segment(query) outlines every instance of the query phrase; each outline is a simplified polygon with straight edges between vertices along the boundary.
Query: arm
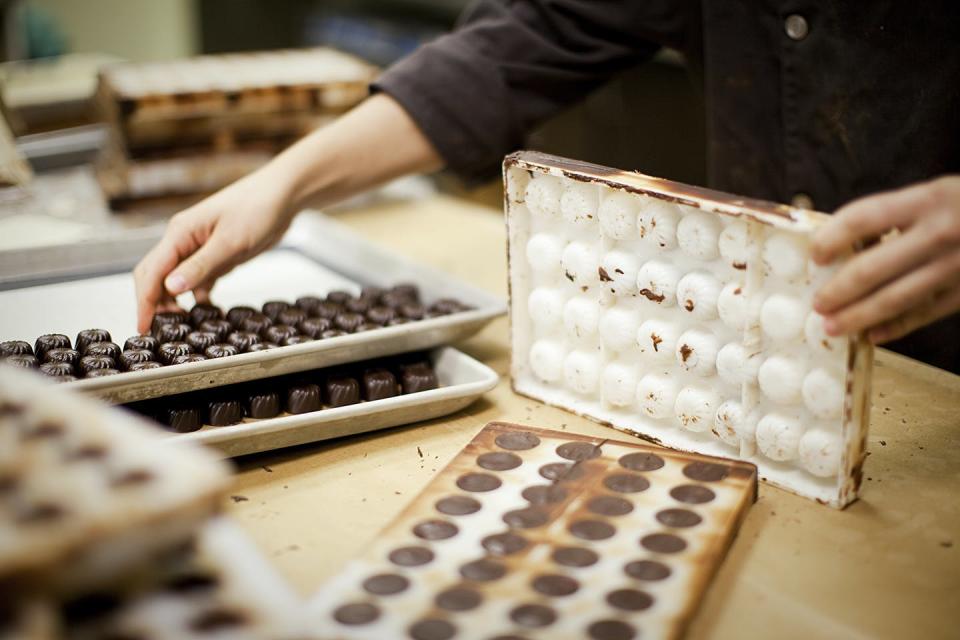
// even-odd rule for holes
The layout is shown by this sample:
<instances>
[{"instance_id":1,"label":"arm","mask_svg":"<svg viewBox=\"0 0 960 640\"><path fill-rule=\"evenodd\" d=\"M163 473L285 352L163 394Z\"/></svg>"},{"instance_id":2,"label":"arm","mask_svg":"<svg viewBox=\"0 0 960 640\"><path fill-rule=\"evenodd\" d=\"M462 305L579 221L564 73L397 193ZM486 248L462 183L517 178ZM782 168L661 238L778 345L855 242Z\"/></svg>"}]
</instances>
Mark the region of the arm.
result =
<instances>
[{"instance_id":1,"label":"arm","mask_svg":"<svg viewBox=\"0 0 960 640\"><path fill-rule=\"evenodd\" d=\"M814 258L818 264L827 264L859 244L887 236L884 240L857 254L824 285L815 297L814 308L824 316L827 334L839 335L868 329L871 342L880 343L899 338L927 324L960 311L960 176L947 176L899 190L863 198L840 209L814 239Z\"/></svg>"}]
</instances>

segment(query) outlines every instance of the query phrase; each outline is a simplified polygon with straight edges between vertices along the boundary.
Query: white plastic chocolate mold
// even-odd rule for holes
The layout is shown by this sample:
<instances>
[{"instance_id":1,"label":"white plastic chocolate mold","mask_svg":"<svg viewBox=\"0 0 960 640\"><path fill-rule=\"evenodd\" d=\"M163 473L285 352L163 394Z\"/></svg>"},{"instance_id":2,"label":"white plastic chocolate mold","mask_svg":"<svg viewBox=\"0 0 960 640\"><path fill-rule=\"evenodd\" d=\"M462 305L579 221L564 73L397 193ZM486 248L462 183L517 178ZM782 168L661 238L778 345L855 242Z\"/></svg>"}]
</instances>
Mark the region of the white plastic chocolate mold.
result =
<instances>
[{"instance_id":1,"label":"white plastic chocolate mold","mask_svg":"<svg viewBox=\"0 0 960 640\"><path fill-rule=\"evenodd\" d=\"M511 155L505 164L510 261L514 388L519 392L682 450L740 458L755 463L766 481L839 508L856 498L865 451L872 350L861 337L839 339L825 335L822 317L810 310L815 290L834 269L814 266L809 257L809 238L825 215L530 152Z\"/></svg>"}]
</instances>

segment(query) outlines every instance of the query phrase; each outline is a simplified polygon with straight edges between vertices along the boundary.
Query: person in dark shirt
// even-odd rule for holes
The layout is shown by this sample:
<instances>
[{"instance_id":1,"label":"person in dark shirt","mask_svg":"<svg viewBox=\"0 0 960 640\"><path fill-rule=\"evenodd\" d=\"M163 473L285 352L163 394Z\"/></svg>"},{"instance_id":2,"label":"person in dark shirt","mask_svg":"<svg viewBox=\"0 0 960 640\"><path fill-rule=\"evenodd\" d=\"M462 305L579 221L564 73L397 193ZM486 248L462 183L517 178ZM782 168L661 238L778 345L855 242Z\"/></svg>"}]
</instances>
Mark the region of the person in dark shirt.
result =
<instances>
[{"instance_id":1,"label":"person in dark shirt","mask_svg":"<svg viewBox=\"0 0 960 640\"><path fill-rule=\"evenodd\" d=\"M707 100L709 187L836 213L813 241L814 258L825 265L859 245L868 245L817 292L814 302L831 336L866 330L872 340L949 370L960 368L960 257L960 15L950 0L933 0L920 6L899 0L873 2L776 0L480 0L466 13L458 30L425 46L386 72L372 87L373 96L349 114L304 138L263 168L172 218L165 236L135 269L140 328L145 330L155 310L173 305L173 296L189 290L204 301L217 278L275 243L302 207L326 205L407 173L447 168L471 180L494 176L505 154L522 146L525 135L540 123L626 69L669 47L682 51Z\"/></svg>"}]
</instances>

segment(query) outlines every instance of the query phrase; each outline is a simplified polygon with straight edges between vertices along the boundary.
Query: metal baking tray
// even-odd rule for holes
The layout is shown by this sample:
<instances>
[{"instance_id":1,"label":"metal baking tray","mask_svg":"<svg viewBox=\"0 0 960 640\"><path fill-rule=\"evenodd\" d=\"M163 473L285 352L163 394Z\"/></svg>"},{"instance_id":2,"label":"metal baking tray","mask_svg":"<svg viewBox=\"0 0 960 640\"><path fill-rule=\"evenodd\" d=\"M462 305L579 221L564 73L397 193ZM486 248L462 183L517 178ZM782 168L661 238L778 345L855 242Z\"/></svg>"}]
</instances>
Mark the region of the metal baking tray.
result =
<instances>
[{"instance_id":1,"label":"metal baking tray","mask_svg":"<svg viewBox=\"0 0 960 640\"><path fill-rule=\"evenodd\" d=\"M450 296L472 307L469 311L356 334L230 357L68 383L70 387L115 403L124 403L433 347L464 339L507 311L505 301L442 272L411 261L375 245L322 214L311 212L300 216L278 246L232 271L219 281L212 300L225 308L242 304L257 306L270 299L293 299L302 295L319 295L336 288L357 292L365 285L387 286L400 282L417 283L426 302ZM146 237L132 243L119 236L116 240L1 252L0 259L0 332L2 339L32 340L44 333L64 333L72 337L83 328L107 328L118 343L135 333L135 298L131 269L143 253ZM182 301L189 307L190 294Z\"/></svg>"},{"instance_id":2,"label":"metal baking tray","mask_svg":"<svg viewBox=\"0 0 960 640\"><path fill-rule=\"evenodd\" d=\"M498 374L478 361L451 347L443 347L433 351L430 356L440 384L437 389L298 415L285 414L277 418L246 421L236 425L220 427L206 426L196 432L172 435L171 439L176 442L198 442L220 451L226 458L358 434L435 418L456 412L472 403L484 393L493 389L499 381Z\"/></svg>"}]
</instances>

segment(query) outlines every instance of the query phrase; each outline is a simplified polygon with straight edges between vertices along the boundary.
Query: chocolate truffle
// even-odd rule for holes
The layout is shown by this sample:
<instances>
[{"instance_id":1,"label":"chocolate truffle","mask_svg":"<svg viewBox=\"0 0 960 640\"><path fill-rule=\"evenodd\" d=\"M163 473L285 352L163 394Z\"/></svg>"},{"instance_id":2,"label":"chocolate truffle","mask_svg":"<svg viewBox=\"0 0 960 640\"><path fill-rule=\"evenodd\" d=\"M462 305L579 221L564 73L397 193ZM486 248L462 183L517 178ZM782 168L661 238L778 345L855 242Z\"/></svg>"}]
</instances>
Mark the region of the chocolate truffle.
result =
<instances>
[{"instance_id":1,"label":"chocolate truffle","mask_svg":"<svg viewBox=\"0 0 960 640\"><path fill-rule=\"evenodd\" d=\"M45 362L65 362L75 366L79 363L80 355L76 350L69 348L57 348L48 350L45 355Z\"/></svg>"},{"instance_id":2,"label":"chocolate truffle","mask_svg":"<svg viewBox=\"0 0 960 640\"><path fill-rule=\"evenodd\" d=\"M242 352L248 351L252 345L254 345L260 342L259 336L255 333L243 331L236 331L229 334L227 337L226 343L232 345Z\"/></svg>"},{"instance_id":3,"label":"chocolate truffle","mask_svg":"<svg viewBox=\"0 0 960 640\"><path fill-rule=\"evenodd\" d=\"M271 390L256 390L251 392L247 399L247 413L251 418L260 419L266 419L276 417L281 412L281 406L279 393Z\"/></svg>"},{"instance_id":4,"label":"chocolate truffle","mask_svg":"<svg viewBox=\"0 0 960 640\"><path fill-rule=\"evenodd\" d=\"M3 357L15 355L33 355L33 350L30 344L25 341L17 340L11 340L0 343L0 357Z\"/></svg>"},{"instance_id":5,"label":"chocolate truffle","mask_svg":"<svg viewBox=\"0 0 960 640\"><path fill-rule=\"evenodd\" d=\"M396 311L392 308L385 306L376 306L371 308L366 312L366 316L369 321L381 325L385 325L396 317Z\"/></svg>"},{"instance_id":6,"label":"chocolate truffle","mask_svg":"<svg viewBox=\"0 0 960 640\"><path fill-rule=\"evenodd\" d=\"M297 344L301 344L313 341L313 338L303 335L296 335L285 338L281 343L281 346L288 346Z\"/></svg>"},{"instance_id":7,"label":"chocolate truffle","mask_svg":"<svg viewBox=\"0 0 960 640\"><path fill-rule=\"evenodd\" d=\"M352 294L346 291L340 290L336 290L328 293L326 297L327 301L341 306L353 298Z\"/></svg>"},{"instance_id":8,"label":"chocolate truffle","mask_svg":"<svg viewBox=\"0 0 960 640\"><path fill-rule=\"evenodd\" d=\"M135 363L131 364L127 371L137 371L153 369L160 368L162 367L161 363L154 361L144 361L146 362Z\"/></svg>"},{"instance_id":9,"label":"chocolate truffle","mask_svg":"<svg viewBox=\"0 0 960 640\"><path fill-rule=\"evenodd\" d=\"M204 355L209 359L213 359L227 357L239 354L238 348L230 344L215 344L206 348Z\"/></svg>"},{"instance_id":10,"label":"chocolate truffle","mask_svg":"<svg viewBox=\"0 0 960 640\"><path fill-rule=\"evenodd\" d=\"M82 352L84 356L90 355L95 356L106 356L118 361L121 354L121 350L119 346L112 342L95 342L87 345Z\"/></svg>"},{"instance_id":11,"label":"chocolate truffle","mask_svg":"<svg viewBox=\"0 0 960 640\"><path fill-rule=\"evenodd\" d=\"M218 343L218 339L215 333L207 331L194 331L187 335L185 341L192 347L194 351L202 353L208 347Z\"/></svg>"},{"instance_id":12,"label":"chocolate truffle","mask_svg":"<svg viewBox=\"0 0 960 640\"><path fill-rule=\"evenodd\" d=\"M435 371L430 367L424 364L420 364L404 367L402 371L401 378L402 389L404 394L415 393L438 388L438 380Z\"/></svg>"},{"instance_id":13,"label":"chocolate truffle","mask_svg":"<svg viewBox=\"0 0 960 640\"><path fill-rule=\"evenodd\" d=\"M90 372L95 370L112 369L116 368L116 363L114 359L108 356L100 355L83 356L80 360L79 369L85 376L89 376Z\"/></svg>"},{"instance_id":14,"label":"chocolate truffle","mask_svg":"<svg viewBox=\"0 0 960 640\"><path fill-rule=\"evenodd\" d=\"M34 355L42 362L46 361L45 355L48 350L59 348L64 348L68 349L72 346L70 340L66 335L60 334L46 334L38 337L35 342L34 349Z\"/></svg>"},{"instance_id":15,"label":"chocolate truffle","mask_svg":"<svg viewBox=\"0 0 960 640\"><path fill-rule=\"evenodd\" d=\"M115 368L105 368L103 369L91 369L86 372L85 377L88 378L93 378L109 376L116 375L122 372Z\"/></svg>"},{"instance_id":16,"label":"chocolate truffle","mask_svg":"<svg viewBox=\"0 0 960 640\"><path fill-rule=\"evenodd\" d=\"M349 335L347 332L337 329L329 329L322 332L320 337L322 339L326 339Z\"/></svg>"},{"instance_id":17,"label":"chocolate truffle","mask_svg":"<svg viewBox=\"0 0 960 640\"><path fill-rule=\"evenodd\" d=\"M237 306L232 308L227 312L226 319L234 328L239 328L242 323L242 321L258 313L254 308L247 306Z\"/></svg>"},{"instance_id":18,"label":"chocolate truffle","mask_svg":"<svg viewBox=\"0 0 960 640\"><path fill-rule=\"evenodd\" d=\"M4 358L3 360L6 364L22 368L38 368L39 362L35 356L31 354L13 354Z\"/></svg>"},{"instance_id":19,"label":"chocolate truffle","mask_svg":"<svg viewBox=\"0 0 960 640\"><path fill-rule=\"evenodd\" d=\"M235 424L241 422L244 416L244 410L242 405L238 400L220 399L209 401L207 407L207 424L214 426L223 426Z\"/></svg>"},{"instance_id":20,"label":"chocolate truffle","mask_svg":"<svg viewBox=\"0 0 960 640\"><path fill-rule=\"evenodd\" d=\"M67 362L47 362L40 365L39 370L46 375L53 376L74 375L75 371L74 366Z\"/></svg>"},{"instance_id":21,"label":"chocolate truffle","mask_svg":"<svg viewBox=\"0 0 960 640\"><path fill-rule=\"evenodd\" d=\"M301 309L294 307L282 311L278 314L276 322L280 325L287 325L294 326L308 317L307 313Z\"/></svg>"},{"instance_id":22,"label":"chocolate truffle","mask_svg":"<svg viewBox=\"0 0 960 640\"><path fill-rule=\"evenodd\" d=\"M398 308L399 314L411 320L422 320L426 312L425 308L420 303L404 303Z\"/></svg>"},{"instance_id":23,"label":"chocolate truffle","mask_svg":"<svg viewBox=\"0 0 960 640\"><path fill-rule=\"evenodd\" d=\"M161 343L174 342L184 342L186 338L193 330L192 326L186 323L172 323L163 325L155 332L155 335Z\"/></svg>"},{"instance_id":24,"label":"chocolate truffle","mask_svg":"<svg viewBox=\"0 0 960 640\"><path fill-rule=\"evenodd\" d=\"M251 345L247 350L247 352L255 352L277 348L279 346L275 343L269 342L262 342Z\"/></svg>"},{"instance_id":25,"label":"chocolate truffle","mask_svg":"<svg viewBox=\"0 0 960 640\"><path fill-rule=\"evenodd\" d=\"M103 329L87 329L79 332L74 343L74 347L79 353L84 354L86 346L92 343L99 342L111 342L112 338L109 332Z\"/></svg>"},{"instance_id":26,"label":"chocolate truffle","mask_svg":"<svg viewBox=\"0 0 960 640\"><path fill-rule=\"evenodd\" d=\"M200 324L199 330L205 332L213 333L216 337L217 342L224 342L226 338L234 329L233 325L225 319L214 319L212 320L207 320Z\"/></svg>"},{"instance_id":27,"label":"chocolate truffle","mask_svg":"<svg viewBox=\"0 0 960 640\"><path fill-rule=\"evenodd\" d=\"M174 365L204 361L208 359L204 354L188 353L174 357L170 363L170 364Z\"/></svg>"},{"instance_id":28,"label":"chocolate truffle","mask_svg":"<svg viewBox=\"0 0 960 640\"><path fill-rule=\"evenodd\" d=\"M287 338L298 334L297 328L287 325L279 325L279 324L265 328L261 334L265 341L280 344Z\"/></svg>"},{"instance_id":29,"label":"chocolate truffle","mask_svg":"<svg viewBox=\"0 0 960 640\"><path fill-rule=\"evenodd\" d=\"M301 414L316 411L321 408L321 393L318 385L310 383L298 383L289 387L287 391L286 408L289 413L294 414Z\"/></svg>"},{"instance_id":30,"label":"chocolate truffle","mask_svg":"<svg viewBox=\"0 0 960 640\"><path fill-rule=\"evenodd\" d=\"M179 433L184 433L196 431L200 429L202 425L200 408L184 406L182 407L172 407L163 411L161 415L161 421L173 431Z\"/></svg>"},{"instance_id":31,"label":"chocolate truffle","mask_svg":"<svg viewBox=\"0 0 960 640\"><path fill-rule=\"evenodd\" d=\"M284 301L272 300L264 303L262 307L262 313L271 319L271 321L276 322L278 317L281 312L290 308L290 304Z\"/></svg>"},{"instance_id":32,"label":"chocolate truffle","mask_svg":"<svg viewBox=\"0 0 960 640\"><path fill-rule=\"evenodd\" d=\"M191 323L195 327L199 327L204 321L219 319L223 318L223 311L217 306L207 303L198 303L194 305L189 314Z\"/></svg>"},{"instance_id":33,"label":"chocolate truffle","mask_svg":"<svg viewBox=\"0 0 960 640\"><path fill-rule=\"evenodd\" d=\"M156 335L161 326L169 324L179 324L189 322L189 315L181 310L176 311L155 313L151 325L151 334Z\"/></svg>"},{"instance_id":34,"label":"chocolate truffle","mask_svg":"<svg viewBox=\"0 0 960 640\"><path fill-rule=\"evenodd\" d=\"M363 386L363 396L365 400L370 401L383 399L399 395L399 386L396 378L393 373L386 369L379 368L367 370L362 376Z\"/></svg>"},{"instance_id":35,"label":"chocolate truffle","mask_svg":"<svg viewBox=\"0 0 960 640\"><path fill-rule=\"evenodd\" d=\"M150 361L153 361L155 357L154 353L145 349L127 349L121 355L119 361L121 368L125 370L131 370L132 365Z\"/></svg>"},{"instance_id":36,"label":"chocolate truffle","mask_svg":"<svg viewBox=\"0 0 960 640\"><path fill-rule=\"evenodd\" d=\"M192 347L185 342L172 342L163 344L159 348L157 354L160 361L166 364L171 364L176 357L193 353Z\"/></svg>"},{"instance_id":37,"label":"chocolate truffle","mask_svg":"<svg viewBox=\"0 0 960 640\"><path fill-rule=\"evenodd\" d=\"M325 390L326 404L332 408L350 405L360 402L360 392L359 385L356 379L344 376L333 376L327 379L325 386Z\"/></svg>"},{"instance_id":38,"label":"chocolate truffle","mask_svg":"<svg viewBox=\"0 0 960 640\"><path fill-rule=\"evenodd\" d=\"M319 305L324 301L320 298L315 296L302 296L295 301L295 306L300 309L306 312L308 316L315 315L315 311Z\"/></svg>"},{"instance_id":39,"label":"chocolate truffle","mask_svg":"<svg viewBox=\"0 0 960 640\"><path fill-rule=\"evenodd\" d=\"M323 331L328 330L331 326L331 322L329 319L318 317L303 319L296 325L300 333L315 339L319 338Z\"/></svg>"},{"instance_id":40,"label":"chocolate truffle","mask_svg":"<svg viewBox=\"0 0 960 640\"><path fill-rule=\"evenodd\" d=\"M357 327L364 323L365 319L362 314L345 312L337 315L334 319L334 325L340 329L351 333L355 331Z\"/></svg>"},{"instance_id":41,"label":"chocolate truffle","mask_svg":"<svg viewBox=\"0 0 960 640\"><path fill-rule=\"evenodd\" d=\"M136 335L128 338L125 342L123 348L124 351L134 349L144 349L155 352L159 346L159 342L153 335Z\"/></svg>"},{"instance_id":42,"label":"chocolate truffle","mask_svg":"<svg viewBox=\"0 0 960 640\"><path fill-rule=\"evenodd\" d=\"M347 301L344 305L345 310L352 313L356 313L365 314L374 304L373 300L362 298L357 298Z\"/></svg>"},{"instance_id":43,"label":"chocolate truffle","mask_svg":"<svg viewBox=\"0 0 960 640\"><path fill-rule=\"evenodd\" d=\"M264 314L260 313L256 313L241 321L240 326L240 330L261 334L265 329L273 324L272 320Z\"/></svg>"}]
</instances>

